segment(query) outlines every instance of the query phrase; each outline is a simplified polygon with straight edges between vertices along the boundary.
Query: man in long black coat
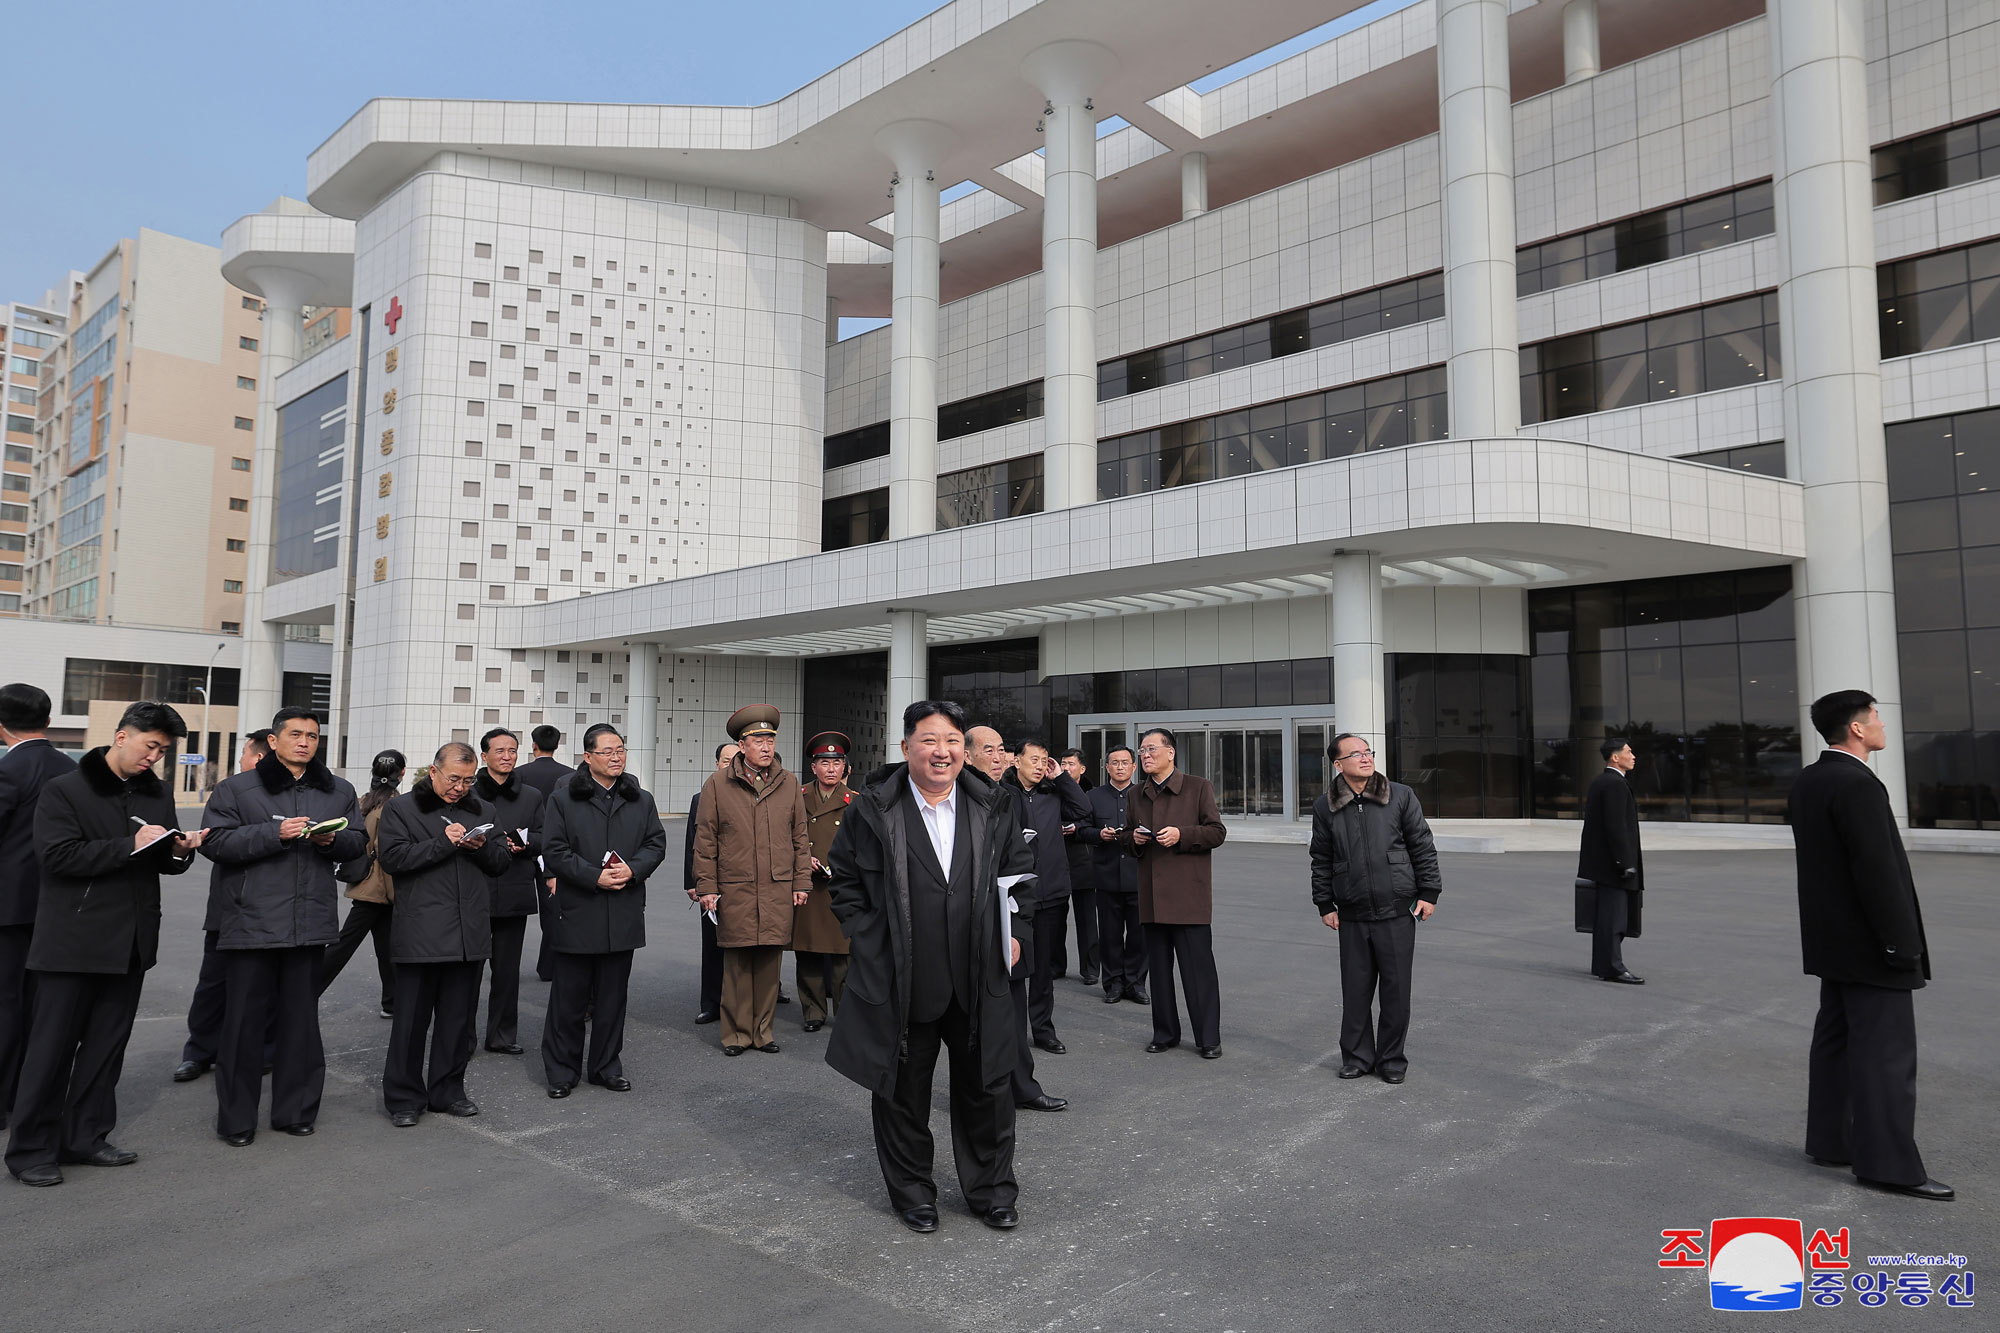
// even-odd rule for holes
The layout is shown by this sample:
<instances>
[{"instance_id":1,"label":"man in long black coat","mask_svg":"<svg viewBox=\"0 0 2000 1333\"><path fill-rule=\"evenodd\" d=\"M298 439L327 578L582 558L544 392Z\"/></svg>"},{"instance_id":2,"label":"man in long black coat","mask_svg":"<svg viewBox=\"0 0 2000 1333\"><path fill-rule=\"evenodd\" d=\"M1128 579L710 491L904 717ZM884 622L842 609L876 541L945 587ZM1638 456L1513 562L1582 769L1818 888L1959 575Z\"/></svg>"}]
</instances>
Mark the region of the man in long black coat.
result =
<instances>
[{"instance_id":1,"label":"man in long black coat","mask_svg":"<svg viewBox=\"0 0 2000 1333\"><path fill-rule=\"evenodd\" d=\"M532 728L530 737L534 750L534 759L518 767L517 774L522 782L541 791L545 798L561 789L574 770L555 757L563 734L555 727L544 724ZM544 865L539 882L537 901L540 937L536 967L538 978L545 983L553 978L552 941L554 914L554 884Z\"/></svg>"},{"instance_id":2,"label":"man in long black coat","mask_svg":"<svg viewBox=\"0 0 2000 1333\"><path fill-rule=\"evenodd\" d=\"M396 1127L415 1126L426 1109L469 1118L479 1110L466 1093L464 1079L472 1048L480 973L491 951L492 880L508 871L512 858L505 839L490 807L473 794L478 761L468 745L451 741L437 751L429 774L384 807L376 838L378 861L396 883L396 909L390 926L396 999L383 1079L384 1103ZM428 1036L430 1057L426 1073L425 1044Z\"/></svg>"},{"instance_id":3,"label":"man in long black coat","mask_svg":"<svg viewBox=\"0 0 2000 1333\"><path fill-rule=\"evenodd\" d=\"M1028 1010L1031 1038L1036 1048L1055 1054L1067 1053L1053 1023L1056 959L1064 944L1072 892L1069 853L1063 828L1089 821L1088 800L1075 780L1052 759L1044 742L1024 736L1013 743L1014 765L1000 779L1013 790L1024 817L1024 828L1035 830L1031 845L1035 858L1037 908L1034 915L1035 939L1033 966L1028 988Z\"/></svg>"},{"instance_id":4,"label":"man in long black coat","mask_svg":"<svg viewBox=\"0 0 2000 1333\"><path fill-rule=\"evenodd\" d=\"M1129 823L1129 800L1137 789L1133 779L1137 759L1129 746L1114 746L1105 756L1106 781L1087 792L1092 816L1082 831L1093 845L1095 893L1099 925L1098 937L1105 1004L1126 1000L1142 1005L1151 1005L1145 986L1149 964L1138 909L1137 860L1120 840Z\"/></svg>"},{"instance_id":5,"label":"man in long black coat","mask_svg":"<svg viewBox=\"0 0 2000 1333\"><path fill-rule=\"evenodd\" d=\"M0 688L0 737L10 748L0 760L0 1127L11 1114L26 1039L31 993L27 959L35 918L40 874L34 846L34 816L45 785L76 769L76 762L55 749L45 735L52 711L48 694L30 684L12 683Z\"/></svg>"},{"instance_id":6,"label":"man in long black coat","mask_svg":"<svg viewBox=\"0 0 2000 1333\"><path fill-rule=\"evenodd\" d=\"M1627 778L1637 761L1630 744L1619 738L1608 738L1600 747L1608 767L1594 779L1586 794L1577 879L1590 881L1594 886L1592 974L1603 980L1634 985L1643 984L1643 979L1627 970L1622 955L1622 941L1629 935L1638 936L1644 880L1637 804Z\"/></svg>"},{"instance_id":7,"label":"man in long black coat","mask_svg":"<svg viewBox=\"0 0 2000 1333\"><path fill-rule=\"evenodd\" d=\"M645 945L645 882L665 861L666 841L653 796L625 769L627 754L622 734L608 724L595 724L584 733L585 766L548 800L544 815L543 850L545 864L558 881L554 947L555 972L544 1029L542 1055L551 1098L567 1098L581 1077L615 1092L630 1091L621 1060L628 988L634 950ZM585 1049L586 1008L591 1036L586 1064Z\"/></svg>"},{"instance_id":8,"label":"man in long black coat","mask_svg":"<svg viewBox=\"0 0 2000 1333\"><path fill-rule=\"evenodd\" d=\"M1847 1166L1865 1183L1926 1199L1951 1199L1955 1191L1928 1176L1914 1140L1917 1058L1913 995L1931 977L1927 945L1914 881L1886 790L1867 763L1868 754L1887 747L1887 735L1873 698L1860 690L1822 696L1811 705L1811 723L1830 747L1795 779L1787 803L1795 844L1804 972L1821 978L1820 1002L1810 1053L1806 1153L1821 1165Z\"/></svg>"},{"instance_id":9,"label":"man in long black coat","mask_svg":"<svg viewBox=\"0 0 2000 1333\"><path fill-rule=\"evenodd\" d=\"M484 1047L489 1052L514 1055L523 1053L518 1041L518 1006L521 961L527 918L535 914L542 893L538 865L545 792L523 781L516 763L520 739L505 728L494 728L481 738L481 749L486 765L475 782L475 795L486 804L497 827L491 836L503 840L510 857L506 871L491 881L491 975Z\"/></svg>"},{"instance_id":10,"label":"man in long black coat","mask_svg":"<svg viewBox=\"0 0 2000 1333\"><path fill-rule=\"evenodd\" d=\"M211 861L209 886L203 924L203 951L196 984L189 1008L188 1037L172 1077L176 1083L192 1082L213 1068L219 1051L226 1004L225 957L217 950L221 920L229 901L224 865ZM267 730L258 729L243 736L236 773L250 773L270 752ZM267 1039L266 1064L271 1064L274 1053ZM276 1024L272 1025L271 1036L275 1036Z\"/></svg>"},{"instance_id":11,"label":"man in long black coat","mask_svg":"<svg viewBox=\"0 0 2000 1333\"><path fill-rule=\"evenodd\" d=\"M1008 911L1001 878L1030 873L1035 863L1011 803L965 765L965 718L956 704L922 700L904 711L904 762L855 798L832 847L831 901L851 945L848 982L826 1058L831 1067L870 1091L875 1143L891 1206L910 1229L928 1233L938 1227L930 1118L932 1082L940 1047L950 1051L950 1117L958 1179L969 1206L988 1225L1002 1230L1018 1225L1018 1188L1013 1169L1015 1110L1010 1089L1016 1050L1016 1012L1009 993L1009 972L1034 934L1030 919Z\"/></svg>"},{"instance_id":12,"label":"man in long black coat","mask_svg":"<svg viewBox=\"0 0 2000 1333\"><path fill-rule=\"evenodd\" d=\"M161 911L160 875L185 873L204 835L179 833L172 793L151 769L187 731L177 712L163 703L141 702L127 707L110 744L87 753L76 771L54 779L44 791L35 818L35 842L41 877L36 923L26 965L35 973L33 1010L6 1155L7 1168L26 1185L53 1186L63 1181L59 1162L118 1167L136 1161L138 1155L108 1142L116 1121L115 1093L146 973L157 961Z\"/></svg>"}]
</instances>

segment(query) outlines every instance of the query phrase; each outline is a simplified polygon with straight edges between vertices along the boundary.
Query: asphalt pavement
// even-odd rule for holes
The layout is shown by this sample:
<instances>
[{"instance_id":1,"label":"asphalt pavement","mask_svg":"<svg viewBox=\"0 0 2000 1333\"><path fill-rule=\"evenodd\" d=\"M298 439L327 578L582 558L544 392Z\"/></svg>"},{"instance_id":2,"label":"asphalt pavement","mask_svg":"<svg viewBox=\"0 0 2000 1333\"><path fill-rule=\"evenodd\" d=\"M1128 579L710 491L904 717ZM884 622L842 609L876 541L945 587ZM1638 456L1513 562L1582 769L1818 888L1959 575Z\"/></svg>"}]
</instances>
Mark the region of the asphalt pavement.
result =
<instances>
[{"instance_id":1,"label":"asphalt pavement","mask_svg":"<svg viewBox=\"0 0 2000 1333\"><path fill-rule=\"evenodd\" d=\"M311 1330L781 1329L1318 1330L1380 1323L1449 1330L1714 1327L1703 1271L1659 1269L1660 1231L1752 1214L1850 1230L1856 1254L1962 1253L2000 1301L2000 1084L1992 1019L2000 1005L1994 859L1915 856L1937 981L1916 997L1921 1050L1918 1134L1931 1172L1960 1190L1949 1205L1881 1195L1802 1158L1805 1058L1818 987L1801 973L1789 852L1671 852L1649 857L1645 937L1626 946L1645 987L1608 986L1587 975L1589 939L1570 930L1572 855L1447 855L1441 911L1419 933L1408 1083L1339 1082L1336 942L1308 903L1303 847L1233 845L1216 855L1216 934L1225 1057L1146 1053L1147 1012L1060 981L1056 1022L1069 1054L1039 1056L1041 1080L1070 1110L1020 1118L1021 1228L995 1234L965 1212L954 1181L939 1077L940 1232L917 1237L888 1212L872 1149L866 1095L822 1063L827 1032L803 1034L796 1004L779 1008L780 1054L723 1058L714 1026L696 1027L698 921L677 890L656 890L633 979L625 1068L636 1090L546 1098L537 1054L546 988L532 978L532 924L519 1058L478 1054L468 1082L482 1115L392 1129L379 1102L388 1023L377 1016L372 958L364 947L322 1003L330 1078L315 1138L264 1133L246 1150L216 1140L212 1083L171 1084L199 956L203 875L169 881L161 966L150 974L120 1089L119 1143L142 1155L127 1169L70 1168L63 1187L36 1191L0 1180L0 1312L14 1329ZM1804 1311L1795 1320L1978 1321L1935 1300L1926 1311Z\"/></svg>"}]
</instances>

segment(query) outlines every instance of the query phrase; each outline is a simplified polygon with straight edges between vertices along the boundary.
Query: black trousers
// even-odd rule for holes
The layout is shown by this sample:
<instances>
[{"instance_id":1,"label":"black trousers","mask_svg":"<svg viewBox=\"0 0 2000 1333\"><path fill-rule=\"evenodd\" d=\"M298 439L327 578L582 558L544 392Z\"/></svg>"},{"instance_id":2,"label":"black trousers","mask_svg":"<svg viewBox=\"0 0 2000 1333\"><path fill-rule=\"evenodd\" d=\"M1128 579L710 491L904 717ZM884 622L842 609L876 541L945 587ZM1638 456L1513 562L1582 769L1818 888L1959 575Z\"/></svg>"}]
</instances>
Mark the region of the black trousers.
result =
<instances>
[{"instance_id":1,"label":"black trousers","mask_svg":"<svg viewBox=\"0 0 2000 1333\"><path fill-rule=\"evenodd\" d=\"M11 1115L28 1035L33 974L26 969L26 959L33 932L33 923L0 926L0 1123Z\"/></svg>"},{"instance_id":2,"label":"black trousers","mask_svg":"<svg viewBox=\"0 0 2000 1333\"><path fill-rule=\"evenodd\" d=\"M1600 885L1596 891L1593 923L1591 972L1599 978L1615 977L1626 971L1621 948L1628 920L1629 890L1621 887L1607 887Z\"/></svg>"},{"instance_id":3,"label":"black trousers","mask_svg":"<svg viewBox=\"0 0 2000 1333\"><path fill-rule=\"evenodd\" d=\"M225 1011L216 1064L217 1134L227 1136L256 1130L266 1058L272 1069L271 1125L274 1129L315 1123L325 1081L325 1062L317 1011L317 983L323 945L292 948L221 950L225 976Z\"/></svg>"},{"instance_id":4,"label":"black trousers","mask_svg":"<svg viewBox=\"0 0 2000 1333\"><path fill-rule=\"evenodd\" d=\"M28 1167L57 1163L62 1157L83 1155L105 1145L116 1123L116 1088L140 999L144 974L135 961L130 971L120 974L38 972L33 980L34 1000L5 1158L8 1169L17 1175Z\"/></svg>"},{"instance_id":5,"label":"black trousers","mask_svg":"<svg viewBox=\"0 0 2000 1333\"><path fill-rule=\"evenodd\" d=\"M354 955L363 939L371 936L377 965L382 1007L393 1008L394 966L390 952L393 904L353 899L336 942L325 949L317 991L323 995Z\"/></svg>"},{"instance_id":6,"label":"black trousers","mask_svg":"<svg viewBox=\"0 0 2000 1333\"><path fill-rule=\"evenodd\" d=\"M1136 892L1096 890L1095 895L1102 984L1106 994L1116 995L1144 987L1149 969L1146 944L1141 926Z\"/></svg>"},{"instance_id":7,"label":"black trousers","mask_svg":"<svg viewBox=\"0 0 2000 1333\"><path fill-rule=\"evenodd\" d=\"M1010 979L1010 990L1016 1018L1017 1048L1016 1065L1010 1080L1012 1098L1017 1103L1044 1096L1044 1091L1036 1078L1029 1019L1029 978Z\"/></svg>"},{"instance_id":8,"label":"black trousers","mask_svg":"<svg viewBox=\"0 0 2000 1333\"><path fill-rule=\"evenodd\" d=\"M465 1075L471 1052L479 982L484 960L429 963L401 963L396 966L393 1022L383 1077L384 1103L390 1113L439 1110L466 1098ZM426 1038L429 1046L428 1072L425 1057Z\"/></svg>"},{"instance_id":9,"label":"black trousers","mask_svg":"<svg viewBox=\"0 0 2000 1333\"><path fill-rule=\"evenodd\" d=\"M1030 1027L1032 1039L1056 1039L1053 1017L1056 959L1062 950L1067 931L1068 906L1066 902L1039 909L1034 915L1034 961L1028 989Z\"/></svg>"},{"instance_id":10,"label":"black trousers","mask_svg":"<svg viewBox=\"0 0 2000 1333\"><path fill-rule=\"evenodd\" d=\"M1856 1177L1898 1185L1920 1184L1928 1177L1915 1141L1917 1048L1912 991L1823 980L1810 1052L1806 1152L1834 1162L1851 1162Z\"/></svg>"},{"instance_id":11,"label":"black trousers","mask_svg":"<svg viewBox=\"0 0 2000 1333\"><path fill-rule=\"evenodd\" d=\"M949 1110L954 1156L961 1193L976 1214L1015 1203L1019 1192L1013 1173L1015 1110L1007 1076L983 1082L978 1053L972 1042L970 1017L955 999L934 1022L910 1022L907 1033L907 1053L899 1063L893 1097L872 1096L871 1111L877 1154L892 1207L899 1212L935 1202L934 1141L929 1124L935 1067L941 1046L950 1052Z\"/></svg>"},{"instance_id":12,"label":"black trousers","mask_svg":"<svg viewBox=\"0 0 2000 1333\"><path fill-rule=\"evenodd\" d=\"M217 947L220 932L206 930L199 972L188 1015L188 1038L182 1050L182 1060L213 1063L218 1055L225 1010L225 960Z\"/></svg>"},{"instance_id":13,"label":"black trousers","mask_svg":"<svg viewBox=\"0 0 2000 1333\"><path fill-rule=\"evenodd\" d=\"M521 976L521 965L527 920L525 916L491 917L491 979L489 989L484 1042L489 1047L518 1045L518 1005ZM475 1000L478 983L475 979Z\"/></svg>"},{"instance_id":14,"label":"black trousers","mask_svg":"<svg viewBox=\"0 0 2000 1333\"><path fill-rule=\"evenodd\" d=\"M601 954L554 953L554 976L543 1032L542 1053L546 1077L551 1086L575 1085L583 1074L595 1082L622 1076L622 1050L633 950ZM585 1065L585 1009L590 1009L588 1061Z\"/></svg>"},{"instance_id":15,"label":"black trousers","mask_svg":"<svg viewBox=\"0 0 2000 1333\"><path fill-rule=\"evenodd\" d=\"M1092 887L1073 888L1071 895L1077 947L1078 974L1087 984L1096 982L1101 974L1101 965L1098 918L1096 907L1096 890ZM1059 948L1059 961L1062 956Z\"/></svg>"},{"instance_id":16,"label":"black trousers","mask_svg":"<svg viewBox=\"0 0 2000 1333\"><path fill-rule=\"evenodd\" d=\"M719 1013L722 987L723 965L723 953L718 941L716 924L704 912L699 914L702 941L701 950L701 978L700 1011L706 1013Z\"/></svg>"},{"instance_id":17,"label":"black trousers","mask_svg":"<svg viewBox=\"0 0 2000 1333\"><path fill-rule=\"evenodd\" d=\"M1154 1043L1179 1043L1183 1034L1174 989L1174 962L1178 958L1181 986L1184 991L1197 1047L1220 1046L1219 984L1213 953L1211 925L1146 923L1144 928L1153 987L1150 993Z\"/></svg>"},{"instance_id":18,"label":"black trousers","mask_svg":"<svg viewBox=\"0 0 2000 1333\"><path fill-rule=\"evenodd\" d=\"M555 897L548 889L546 880L537 880L537 902L540 933L536 969L538 978L544 982L551 982L554 976L552 939L555 920Z\"/></svg>"},{"instance_id":19,"label":"black trousers","mask_svg":"<svg viewBox=\"0 0 2000 1333\"><path fill-rule=\"evenodd\" d=\"M1371 1071L1402 1072L1408 1068L1404 1048L1411 1013L1411 981L1417 923L1412 915L1401 913L1386 921L1342 920L1338 931L1343 1007L1340 1041L1343 1065ZM1379 990L1380 1016L1378 1025L1373 1008Z\"/></svg>"}]
</instances>

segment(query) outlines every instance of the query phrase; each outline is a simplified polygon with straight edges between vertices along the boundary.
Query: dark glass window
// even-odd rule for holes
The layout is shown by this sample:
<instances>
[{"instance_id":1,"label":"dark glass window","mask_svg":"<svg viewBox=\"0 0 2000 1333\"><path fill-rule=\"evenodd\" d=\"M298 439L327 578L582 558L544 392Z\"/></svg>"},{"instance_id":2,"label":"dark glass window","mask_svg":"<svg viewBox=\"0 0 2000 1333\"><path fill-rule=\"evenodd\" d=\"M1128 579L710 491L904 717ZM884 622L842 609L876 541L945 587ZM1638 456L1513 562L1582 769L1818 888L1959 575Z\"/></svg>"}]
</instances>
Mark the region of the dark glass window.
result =
<instances>
[{"instance_id":1,"label":"dark glass window","mask_svg":"<svg viewBox=\"0 0 2000 1333\"><path fill-rule=\"evenodd\" d=\"M890 427L888 422L881 422L826 437L823 442L823 467L830 469L876 458L889 456L890 450Z\"/></svg>"},{"instance_id":2,"label":"dark glass window","mask_svg":"<svg viewBox=\"0 0 2000 1333\"><path fill-rule=\"evenodd\" d=\"M1039 380L940 406L938 413L937 438L942 441L993 429L1019 421L1039 418L1043 415L1042 384Z\"/></svg>"},{"instance_id":3,"label":"dark glass window","mask_svg":"<svg viewBox=\"0 0 2000 1333\"><path fill-rule=\"evenodd\" d=\"M1921 827L2000 828L2000 483L2000 408L1893 424L1887 428L1890 510L1910 821Z\"/></svg>"},{"instance_id":4,"label":"dark glass window","mask_svg":"<svg viewBox=\"0 0 2000 1333\"><path fill-rule=\"evenodd\" d=\"M61 712L68 714L87 714L91 700L127 701L152 700L178 705L201 703L203 688L210 680L206 666L66 658ZM213 704L232 707L238 703L239 669L217 667L213 673Z\"/></svg>"},{"instance_id":5,"label":"dark glass window","mask_svg":"<svg viewBox=\"0 0 2000 1333\"><path fill-rule=\"evenodd\" d=\"M277 430L279 454L275 493L270 581L276 583L327 569L335 565L341 524L342 476L347 434L347 376L343 374L278 408Z\"/></svg>"},{"instance_id":6,"label":"dark glass window","mask_svg":"<svg viewBox=\"0 0 2000 1333\"><path fill-rule=\"evenodd\" d=\"M824 500L822 506L822 550L832 550L884 541L887 536L889 519L888 488L880 489Z\"/></svg>"},{"instance_id":7,"label":"dark glass window","mask_svg":"<svg viewBox=\"0 0 2000 1333\"><path fill-rule=\"evenodd\" d=\"M1768 442L1758 444L1707 451L1681 456L1682 461L1749 472L1754 474L1781 478L1787 476L1783 442Z\"/></svg>"},{"instance_id":8,"label":"dark glass window","mask_svg":"<svg viewBox=\"0 0 2000 1333\"><path fill-rule=\"evenodd\" d=\"M1579 818L1582 795L1603 764L1598 745L1609 736L1630 741L1641 762L1631 779L1644 818L1663 820L1782 822L1788 787L1799 766L1798 708L1789 569L1779 568L1530 592L1533 814L1542 817Z\"/></svg>"},{"instance_id":9,"label":"dark glass window","mask_svg":"<svg viewBox=\"0 0 2000 1333\"><path fill-rule=\"evenodd\" d=\"M1874 203L1881 205L2000 174L2000 115L1881 146L1873 151Z\"/></svg>"},{"instance_id":10,"label":"dark glass window","mask_svg":"<svg viewBox=\"0 0 2000 1333\"><path fill-rule=\"evenodd\" d=\"M937 526L941 529L1042 512L1043 459L1040 453L992 465L943 474L937 478Z\"/></svg>"},{"instance_id":11,"label":"dark glass window","mask_svg":"<svg viewBox=\"0 0 2000 1333\"><path fill-rule=\"evenodd\" d=\"M1526 814L1521 797L1526 789L1528 659L1498 654L1391 654L1385 667L1391 684L1385 769L1416 791L1427 815L1444 818L1517 818Z\"/></svg>"},{"instance_id":12,"label":"dark glass window","mask_svg":"<svg viewBox=\"0 0 2000 1333\"><path fill-rule=\"evenodd\" d=\"M1547 421L1776 379L1782 375L1776 294L1765 293L1521 347L1521 403L1524 422Z\"/></svg>"},{"instance_id":13,"label":"dark glass window","mask_svg":"<svg viewBox=\"0 0 2000 1333\"><path fill-rule=\"evenodd\" d=\"M1443 439L1447 430L1444 368L1431 368L1102 440L1098 448L1098 495L1104 499L1340 457L1357 452Z\"/></svg>"},{"instance_id":14,"label":"dark glass window","mask_svg":"<svg viewBox=\"0 0 2000 1333\"><path fill-rule=\"evenodd\" d=\"M1647 265L1774 232L1772 185L1765 181L1517 249L1517 294L1524 296Z\"/></svg>"},{"instance_id":15,"label":"dark glass window","mask_svg":"<svg viewBox=\"0 0 2000 1333\"><path fill-rule=\"evenodd\" d=\"M1882 357L1895 357L2000 337L2000 240L1881 265L1877 268L1879 325Z\"/></svg>"}]
</instances>

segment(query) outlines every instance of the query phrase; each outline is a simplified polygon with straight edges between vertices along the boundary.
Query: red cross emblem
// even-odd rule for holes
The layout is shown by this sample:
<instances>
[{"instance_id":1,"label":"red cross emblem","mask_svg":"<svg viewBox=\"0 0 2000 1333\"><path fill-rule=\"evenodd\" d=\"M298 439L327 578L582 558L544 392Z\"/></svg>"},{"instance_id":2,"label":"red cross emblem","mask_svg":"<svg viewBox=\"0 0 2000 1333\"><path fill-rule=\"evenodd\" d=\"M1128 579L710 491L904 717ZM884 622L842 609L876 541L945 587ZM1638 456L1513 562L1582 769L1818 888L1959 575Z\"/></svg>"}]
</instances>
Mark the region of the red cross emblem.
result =
<instances>
[{"instance_id":1,"label":"red cross emblem","mask_svg":"<svg viewBox=\"0 0 2000 1333\"><path fill-rule=\"evenodd\" d=\"M404 313L398 298L392 296L384 321L387 329L392 335L397 331L397 327Z\"/></svg>"}]
</instances>

